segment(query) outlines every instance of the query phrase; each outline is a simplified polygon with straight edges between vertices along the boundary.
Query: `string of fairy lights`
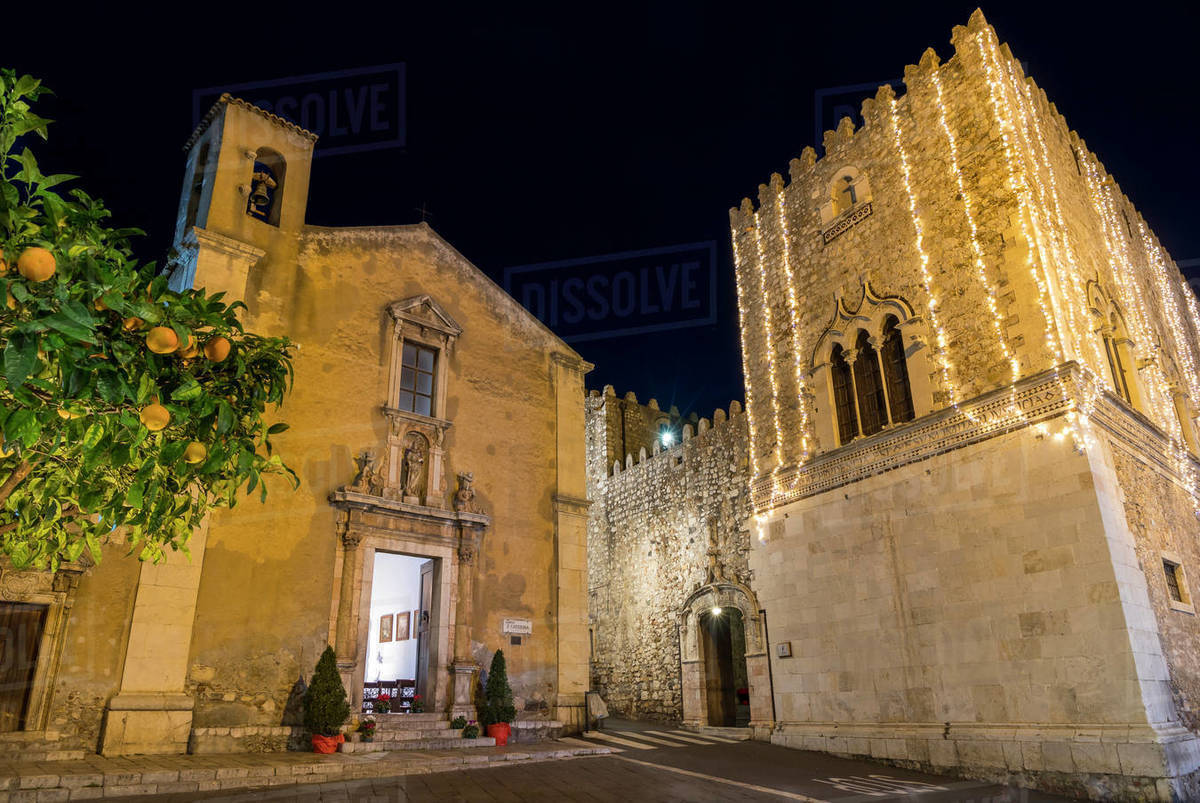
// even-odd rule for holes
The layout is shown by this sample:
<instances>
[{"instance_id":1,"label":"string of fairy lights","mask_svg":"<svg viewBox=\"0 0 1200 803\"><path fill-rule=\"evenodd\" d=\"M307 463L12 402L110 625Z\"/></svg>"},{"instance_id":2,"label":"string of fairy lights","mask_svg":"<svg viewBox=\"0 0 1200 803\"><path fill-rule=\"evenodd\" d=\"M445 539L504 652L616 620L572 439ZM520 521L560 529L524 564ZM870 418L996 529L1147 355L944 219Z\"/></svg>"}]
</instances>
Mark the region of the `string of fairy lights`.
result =
<instances>
[{"instance_id":1,"label":"string of fairy lights","mask_svg":"<svg viewBox=\"0 0 1200 803\"><path fill-rule=\"evenodd\" d=\"M1180 385L1192 403L1200 403L1200 343L1200 303L1135 211L1136 225L1130 224L1115 184L1081 143L1074 154L1101 237L1114 286L1107 292L1089 293L1096 279L1088 278L1075 239L1079 230L1068 225L1065 198L1051 155L1052 138L1046 135L1054 117L1031 79L1023 77L1014 59L1003 55L991 27L985 27L975 37L988 89L989 106L1002 142L1007 185L1017 203L1016 226L1025 245L1023 261L1035 289L1048 353L1054 357L1056 378L1061 365L1073 360L1082 368L1077 401L1059 381L1066 408L1065 425L1054 438L1071 437L1081 452L1095 443L1089 424L1105 388L1119 393L1107 351L1115 335L1107 303L1114 304L1140 359L1130 366L1143 410L1169 439L1171 457L1200 517L1200 484L1188 443L1192 408L1176 409L1177 389L1167 365L1168 344ZM988 265L979 230L980 201L970 190L960 160L958 136L950 124L939 67L929 70L940 129L947 143L947 168L953 177L965 221L974 275L983 292L997 351L1008 366L1012 401L1005 415L984 423L990 430L1026 417L1015 399L1022 368L1001 309L1001 265ZM931 350L948 404L971 418L949 346L937 285L932 274L927 224L917 192L899 104L893 94L887 99L891 139L898 161L914 234L914 244L933 345ZM755 517L762 539L767 510L790 496L801 476L796 470L786 488L780 483L784 454L780 388L766 257L759 211L753 212L754 260L770 394L774 441L769 496L756 495ZM800 428L799 467L809 460L812 451L798 299L785 192L781 181L776 191L781 255ZM735 228L733 241L752 476L760 477L759 436L747 345L750 325L749 261L741 253ZM1150 321L1162 321L1171 343L1162 343ZM1033 424L1043 435L1050 432L1049 424ZM1143 278L1152 283L1152 298L1143 287Z\"/></svg>"}]
</instances>

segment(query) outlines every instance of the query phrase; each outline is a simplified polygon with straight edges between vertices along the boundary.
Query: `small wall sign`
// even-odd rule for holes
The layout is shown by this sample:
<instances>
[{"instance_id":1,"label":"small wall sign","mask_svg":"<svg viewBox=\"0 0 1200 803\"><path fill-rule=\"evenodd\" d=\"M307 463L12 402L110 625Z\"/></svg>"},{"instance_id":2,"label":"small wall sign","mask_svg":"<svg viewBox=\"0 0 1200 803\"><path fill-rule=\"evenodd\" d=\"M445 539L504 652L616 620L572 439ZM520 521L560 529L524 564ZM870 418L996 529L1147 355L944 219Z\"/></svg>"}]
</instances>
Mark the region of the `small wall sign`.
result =
<instances>
[{"instance_id":1,"label":"small wall sign","mask_svg":"<svg viewBox=\"0 0 1200 803\"><path fill-rule=\"evenodd\" d=\"M506 618L502 620L502 633L509 634L528 635L532 634L532 621L528 619L516 619Z\"/></svg>"},{"instance_id":2,"label":"small wall sign","mask_svg":"<svg viewBox=\"0 0 1200 803\"><path fill-rule=\"evenodd\" d=\"M780 658L788 658L792 657L792 646L790 641L784 641L776 644L777 656Z\"/></svg>"}]
</instances>

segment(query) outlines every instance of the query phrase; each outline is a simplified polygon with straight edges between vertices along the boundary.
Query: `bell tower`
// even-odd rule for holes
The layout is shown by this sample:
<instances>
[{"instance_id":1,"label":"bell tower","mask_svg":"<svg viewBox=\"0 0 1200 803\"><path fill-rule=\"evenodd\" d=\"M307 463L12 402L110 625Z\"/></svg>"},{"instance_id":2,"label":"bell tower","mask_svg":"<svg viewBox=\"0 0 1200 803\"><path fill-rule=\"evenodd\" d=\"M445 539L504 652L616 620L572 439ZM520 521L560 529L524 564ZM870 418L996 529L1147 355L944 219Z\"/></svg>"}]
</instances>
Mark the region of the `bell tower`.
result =
<instances>
[{"instance_id":1,"label":"bell tower","mask_svg":"<svg viewBox=\"0 0 1200 803\"><path fill-rule=\"evenodd\" d=\"M230 299L245 299L250 272L269 252L294 241L304 222L311 163L316 135L278 116L224 93L203 118L185 146L188 156L174 239L177 255L170 285L176 289L199 286L213 292L225 291Z\"/></svg>"}]
</instances>

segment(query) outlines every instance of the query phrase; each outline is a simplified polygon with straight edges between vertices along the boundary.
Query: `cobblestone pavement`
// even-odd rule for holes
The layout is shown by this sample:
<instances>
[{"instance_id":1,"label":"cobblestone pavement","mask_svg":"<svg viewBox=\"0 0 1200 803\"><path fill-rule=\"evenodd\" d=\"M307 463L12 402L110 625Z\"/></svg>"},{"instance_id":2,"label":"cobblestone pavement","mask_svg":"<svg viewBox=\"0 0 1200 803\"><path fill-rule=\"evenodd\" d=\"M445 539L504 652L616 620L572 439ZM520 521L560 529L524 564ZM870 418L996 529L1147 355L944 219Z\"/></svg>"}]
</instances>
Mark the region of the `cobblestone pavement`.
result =
<instances>
[{"instance_id":1,"label":"cobblestone pavement","mask_svg":"<svg viewBox=\"0 0 1200 803\"><path fill-rule=\"evenodd\" d=\"M613 755L406 776L267 789L243 792L158 796L153 800L174 803L197 800L245 803L249 801L299 801L303 803L415 803L420 802L505 803L519 801L579 801L589 803L625 803L691 801L799 801L839 803L906 801L941 803L952 801L1035 803L1067 799L979 782L924 774L868 762L842 759L755 742L691 734L660 726L605 728L605 738L587 737L579 741L601 743L622 752Z\"/></svg>"}]
</instances>

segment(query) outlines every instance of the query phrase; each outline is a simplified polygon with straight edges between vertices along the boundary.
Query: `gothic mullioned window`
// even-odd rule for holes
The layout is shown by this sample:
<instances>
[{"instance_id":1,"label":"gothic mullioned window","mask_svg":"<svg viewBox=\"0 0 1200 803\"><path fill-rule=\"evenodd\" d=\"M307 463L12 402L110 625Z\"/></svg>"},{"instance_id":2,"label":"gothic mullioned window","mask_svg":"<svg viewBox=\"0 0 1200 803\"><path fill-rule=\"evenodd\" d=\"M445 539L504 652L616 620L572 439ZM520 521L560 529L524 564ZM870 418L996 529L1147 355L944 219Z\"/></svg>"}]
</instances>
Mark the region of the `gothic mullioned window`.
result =
<instances>
[{"instance_id":1,"label":"gothic mullioned window","mask_svg":"<svg viewBox=\"0 0 1200 803\"><path fill-rule=\"evenodd\" d=\"M885 320L881 353L890 412L891 422L896 424L914 420L914 411L911 388L905 356L902 336L895 316L889 316Z\"/></svg>"},{"instance_id":2,"label":"gothic mullioned window","mask_svg":"<svg viewBox=\"0 0 1200 803\"><path fill-rule=\"evenodd\" d=\"M846 360L843 348L840 344L834 344L830 362L832 372L833 390L839 442L844 445L850 442L858 433L858 429L851 368Z\"/></svg>"},{"instance_id":3,"label":"gothic mullioned window","mask_svg":"<svg viewBox=\"0 0 1200 803\"><path fill-rule=\"evenodd\" d=\"M854 364L854 377L857 396L861 431L863 435L871 435L880 431L889 423L882 379L880 372L879 355L871 343L871 339L866 330L859 330L855 345L857 354Z\"/></svg>"},{"instance_id":4,"label":"gothic mullioned window","mask_svg":"<svg viewBox=\"0 0 1200 803\"><path fill-rule=\"evenodd\" d=\"M844 297L837 297L833 318L814 346L809 387L814 406L811 410L817 449L827 449L848 444L855 438L874 435L892 426L904 424L932 412L934 405L929 379L931 370L929 350L923 335L922 321L909 304L900 297L877 294L867 282L863 282L861 298L855 303L847 304Z\"/></svg>"}]
</instances>

